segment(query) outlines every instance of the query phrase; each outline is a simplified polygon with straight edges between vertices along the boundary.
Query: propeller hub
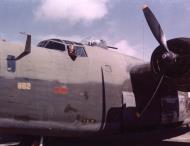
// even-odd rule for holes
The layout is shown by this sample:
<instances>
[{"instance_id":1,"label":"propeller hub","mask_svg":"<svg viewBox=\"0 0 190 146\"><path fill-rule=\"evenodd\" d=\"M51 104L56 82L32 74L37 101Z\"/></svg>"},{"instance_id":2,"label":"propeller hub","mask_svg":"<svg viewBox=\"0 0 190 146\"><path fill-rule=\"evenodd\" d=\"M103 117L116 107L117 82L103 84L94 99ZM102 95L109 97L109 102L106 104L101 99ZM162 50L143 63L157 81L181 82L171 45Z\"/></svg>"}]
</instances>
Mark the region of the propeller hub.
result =
<instances>
[{"instance_id":1,"label":"propeller hub","mask_svg":"<svg viewBox=\"0 0 190 146\"><path fill-rule=\"evenodd\" d=\"M162 55L162 59L166 61L172 62L176 62L177 55L174 53L170 51L168 52L167 52Z\"/></svg>"}]
</instances>

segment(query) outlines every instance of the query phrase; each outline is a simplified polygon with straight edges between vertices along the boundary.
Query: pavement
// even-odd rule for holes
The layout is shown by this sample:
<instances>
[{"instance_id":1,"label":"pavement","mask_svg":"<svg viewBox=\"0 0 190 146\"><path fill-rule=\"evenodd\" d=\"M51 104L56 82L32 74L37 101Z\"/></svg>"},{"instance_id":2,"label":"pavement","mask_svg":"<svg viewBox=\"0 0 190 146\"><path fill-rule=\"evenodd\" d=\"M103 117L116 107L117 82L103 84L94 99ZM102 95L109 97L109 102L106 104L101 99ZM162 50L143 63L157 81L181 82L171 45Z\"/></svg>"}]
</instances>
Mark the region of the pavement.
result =
<instances>
[{"instance_id":1,"label":"pavement","mask_svg":"<svg viewBox=\"0 0 190 146\"><path fill-rule=\"evenodd\" d=\"M185 143L189 143L190 146L190 132L188 132L186 133L176 137L164 140L164 141L169 142L178 142Z\"/></svg>"},{"instance_id":2,"label":"pavement","mask_svg":"<svg viewBox=\"0 0 190 146\"><path fill-rule=\"evenodd\" d=\"M47 146L148 146L152 145L157 146L190 146L190 132L187 132L179 136L167 139L161 140L155 140L150 137L152 136L146 137L147 138L143 141L142 139L142 141L137 139L136 141L128 141L126 138L126 136L122 137L120 136L110 137L106 137L91 139L82 139L68 140L70 139L62 140L58 140L52 141L50 145ZM145 140L148 139L150 140Z\"/></svg>"},{"instance_id":3,"label":"pavement","mask_svg":"<svg viewBox=\"0 0 190 146\"><path fill-rule=\"evenodd\" d=\"M130 136L126 135L122 136L104 137L96 138L85 139L87 138L81 139L67 139L59 138L49 139L48 144L43 146L148 146L152 145L157 146L190 146L190 132L186 132L182 134L175 137L169 138L162 140L156 140L154 139L152 134L148 135L144 135L143 133L142 139L136 138L136 137L130 141ZM7 145L0 145L1 146L9 146ZM128 137L129 139L126 138Z\"/></svg>"}]
</instances>

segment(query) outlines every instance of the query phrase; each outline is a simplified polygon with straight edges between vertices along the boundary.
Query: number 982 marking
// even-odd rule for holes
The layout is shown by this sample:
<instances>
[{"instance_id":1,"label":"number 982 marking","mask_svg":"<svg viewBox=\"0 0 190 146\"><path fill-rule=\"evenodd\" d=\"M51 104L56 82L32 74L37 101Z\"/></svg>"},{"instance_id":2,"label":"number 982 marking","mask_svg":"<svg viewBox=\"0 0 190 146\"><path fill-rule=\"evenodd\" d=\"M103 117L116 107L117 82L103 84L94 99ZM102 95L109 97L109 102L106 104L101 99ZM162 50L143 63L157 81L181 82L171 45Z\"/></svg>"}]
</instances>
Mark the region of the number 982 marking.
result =
<instances>
[{"instance_id":1,"label":"number 982 marking","mask_svg":"<svg viewBox=\"0 0 190 146\"><path fill-rule=\"evenodd\" d=\"M21 82L17 83L17 88L20 90L31 90L31 83L30 83Z\"/></svg>"}]
</instances>

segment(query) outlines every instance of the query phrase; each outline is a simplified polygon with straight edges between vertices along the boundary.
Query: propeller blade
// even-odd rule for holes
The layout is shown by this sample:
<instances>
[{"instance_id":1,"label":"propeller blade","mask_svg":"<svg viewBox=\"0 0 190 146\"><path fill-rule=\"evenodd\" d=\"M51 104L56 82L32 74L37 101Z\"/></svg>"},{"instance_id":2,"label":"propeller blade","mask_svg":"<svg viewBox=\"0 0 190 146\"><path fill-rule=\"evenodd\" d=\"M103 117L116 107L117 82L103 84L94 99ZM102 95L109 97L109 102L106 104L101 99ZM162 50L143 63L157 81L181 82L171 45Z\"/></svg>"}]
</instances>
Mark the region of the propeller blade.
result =
<instances>
[{"instance_id":1,"label":"propeller blade","mask_svg":"<svg viewBox=\"0 0 190 146\"><path fill-rule=\"evenodd\" d=\"M168 46L167 45L166 38L160 25L156 18L152 12L148 7L147 5L144 5L143 10L144 15L151 30L154 36L159 43L160 45L164 46L165 49L169 52Z\"/></svg>"}]
</instances>

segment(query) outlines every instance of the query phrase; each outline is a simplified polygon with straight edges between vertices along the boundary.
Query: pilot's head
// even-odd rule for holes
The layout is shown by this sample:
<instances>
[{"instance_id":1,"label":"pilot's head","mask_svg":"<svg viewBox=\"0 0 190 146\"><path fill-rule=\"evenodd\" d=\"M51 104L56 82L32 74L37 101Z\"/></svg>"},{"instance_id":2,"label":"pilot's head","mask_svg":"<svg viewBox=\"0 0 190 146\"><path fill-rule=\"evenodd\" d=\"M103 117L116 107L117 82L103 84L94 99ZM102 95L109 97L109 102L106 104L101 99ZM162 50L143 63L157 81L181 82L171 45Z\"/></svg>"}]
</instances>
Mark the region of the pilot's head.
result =
<instances>
[{"instance_id":1,"label":"pilot's head","mask_svg":"<svg viewBox=\"0 0 190 146\"><path fill-rule=\"evenodd\" d=\"M74 61L76 58L77 57L74 46L73 44L69 44L68 49L68 53L72 60Z\"/></svg>"},{"instance_id":2,"label":"pilot's head","mask_svg":"<svg viewBox=\"0 0 190 146\"><path fill-rule=\"evenodd\" d=\"M69 45L68 49L69 53L73 53L74 51L74 45L73 44L69 44Z\"/></svg>"}]
</instances>

